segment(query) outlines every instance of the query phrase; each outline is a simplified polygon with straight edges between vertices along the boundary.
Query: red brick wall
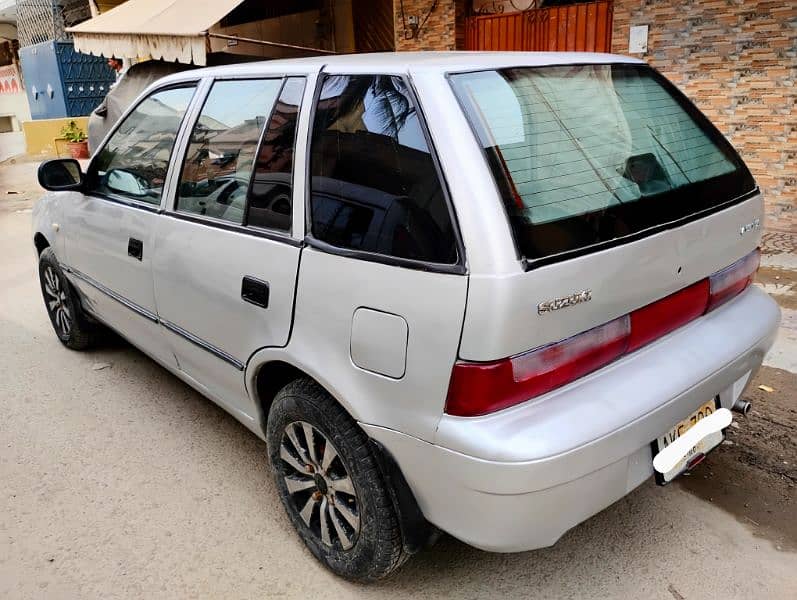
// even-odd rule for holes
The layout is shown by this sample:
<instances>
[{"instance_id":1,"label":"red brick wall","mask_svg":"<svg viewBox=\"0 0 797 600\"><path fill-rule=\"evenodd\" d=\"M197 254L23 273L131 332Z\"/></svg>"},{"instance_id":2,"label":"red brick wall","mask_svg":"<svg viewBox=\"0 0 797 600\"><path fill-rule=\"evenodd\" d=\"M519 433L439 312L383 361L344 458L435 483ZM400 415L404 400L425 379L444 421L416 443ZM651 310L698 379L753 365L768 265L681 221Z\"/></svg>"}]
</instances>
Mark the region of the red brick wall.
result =
<instances>
[{"instance_id":1,"label":"red brick wall","mask_svg":"<svg viewBox=\"0 0 797 600\"><path fill-rule=\"evenodd\" d=\"M613 52L628 54L629 25L649 25L648 53L643 58L660 70L699 106L739 150L770 203L784 204L784 209L797 207L797 1L733 0L614 0Z\"/></svg>"},{"instance_id":2,"label":"red brick wall","mask_svg":"<svg viewBox=\"0 0 797 600\"><path fill-rule=\"evenodd\" d=\"M438 50L455 50L464 46L464 28L465 0L438 0L433 11L429 13L430 8L435 4L433 0L403 0L404 18L402 18L402 2L398 0L393 0L394 14L395 45L397 51ZM410 27L404 28L404 22L411 16L416 16L421 23L428 13L428 19L417 37L409 38L411 32Z\"/></svg>"}]
</instances>

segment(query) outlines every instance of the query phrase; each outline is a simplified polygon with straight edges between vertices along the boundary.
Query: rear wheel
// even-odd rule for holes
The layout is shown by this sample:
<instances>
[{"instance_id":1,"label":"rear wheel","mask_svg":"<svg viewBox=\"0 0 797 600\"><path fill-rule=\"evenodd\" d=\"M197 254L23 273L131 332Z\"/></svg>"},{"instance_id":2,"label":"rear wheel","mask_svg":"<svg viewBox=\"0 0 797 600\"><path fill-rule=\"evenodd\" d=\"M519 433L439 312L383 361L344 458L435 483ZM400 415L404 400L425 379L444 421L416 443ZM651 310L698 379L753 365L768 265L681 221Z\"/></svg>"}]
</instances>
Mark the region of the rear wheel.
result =
<instances>
[{"instance_id":1,"label":"rear wheel","mask_svg":"<svg viewBox=\"0 0 797 600\"><path fill-rule=\"evenodd\" d=\"M39 272L41 288L45 306L55 332L60 341L66 346L75 350L82 350L90 347L94 340L95 334L95 327L88 320L82 311L77 295L64 274L51 248L45 248L42 252L39 259Z\"/></svg>"},{"instance_id":2,"label":"rear wheel","mask_svg":"<svg viewBox=\"0 0 797 600\"><path fill-rule=\"evenodd\" d=\"M324 389L310 379L300 379L289 384L278 393L271 407L267 429L267 444L273 473L282 501L295 528L311 552L333 572L345 578L362 581L371 581L387 576L406 560L398 520L387 488L365 434Z\"/></svg>"}]
</instances>

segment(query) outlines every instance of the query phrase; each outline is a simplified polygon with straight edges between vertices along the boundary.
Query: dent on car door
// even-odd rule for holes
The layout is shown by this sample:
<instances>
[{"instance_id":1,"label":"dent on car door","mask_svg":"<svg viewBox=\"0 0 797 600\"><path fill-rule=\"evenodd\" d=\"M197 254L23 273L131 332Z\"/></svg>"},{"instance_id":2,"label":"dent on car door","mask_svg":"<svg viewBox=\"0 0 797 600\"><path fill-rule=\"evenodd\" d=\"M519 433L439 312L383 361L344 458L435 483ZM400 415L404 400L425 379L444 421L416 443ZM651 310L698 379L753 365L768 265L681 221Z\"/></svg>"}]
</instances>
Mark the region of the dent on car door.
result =
<instances>
[{"instance_id":1,"label":"dent on car door","mask_svg":"<svg viewBox=\"0 0 797 600\"><path fill-rule=\"evenodd\" d=\"M465 304L467 279L464 275L464 258L455 227L453 214L414 98L404 78L376 75L328 75L324 80L314 118L311 145L311 235L302 256L291 350L325 380L330 382L348 409L361 421L387 426L431 440L444 401L450 373L456 357Z\"/></svg>"},{"instance_id":2,"label":"dent on car door","mask_svg":"<svg viewBox=\"0 0 797 600\"><path fill-rule=\"evenodd\" d=\"M195 85L189 85L155 91L139 103L123 120L90 164L83 195L75 194L66 212L66 264L93 312L155 358L172 364L173 358L157 326L157 309L154 295L151 266L155 245L154 238L159 208L173 148L183 117L194 95Z\"/></svg>"},{"instance_id":3,"label":"dent on car door","mask_svg":"<svg viewBox=\"0 0 797 600\"><path fill-rule=\"evenodd\" d=\"M188 139L173 208L168 206L158 227L158 250L153 262L159 315L181 369L205 388L212 397L248 424L256 414L246 391L242 371L250 355L263 346L285 346L290 330L300 245L291 235L293 154L299 106L304 89L303 77L214 81Z\"/></svg>"}]
</instances>

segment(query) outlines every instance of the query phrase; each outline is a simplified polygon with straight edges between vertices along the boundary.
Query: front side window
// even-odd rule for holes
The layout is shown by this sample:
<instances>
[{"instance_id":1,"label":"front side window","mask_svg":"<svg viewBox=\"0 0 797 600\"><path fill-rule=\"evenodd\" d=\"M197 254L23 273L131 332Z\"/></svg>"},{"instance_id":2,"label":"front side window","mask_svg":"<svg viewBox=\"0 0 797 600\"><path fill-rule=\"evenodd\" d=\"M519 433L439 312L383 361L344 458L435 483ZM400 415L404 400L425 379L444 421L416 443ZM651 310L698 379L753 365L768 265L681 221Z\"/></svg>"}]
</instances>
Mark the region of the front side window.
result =
<instances>
[{"instance_id":1,"label":"front side window","mask_svg":"<svg viewBox=\"0 0 797 600\"><path fill-rule=\"evenodd\" d=\"M171 154L182 119L194 93L194 86L157 91L145 99L128 115L93 161L87 178L90 191L104 195L120 196L159 206Z\"/></svg>"},{"instance_id":2,"label":"front side window","mask_svg":"<svg viewBox=\"0 0 797 600\"><path fill-rule=\"evenodd\" d=\"M451 75L452 86L484 150L503 197L520 254L532 260L598 245L678 220L724 204L755 188L752 177L723 137L653 69L643 65L601 64L542 67L525 67Z\"/></svg>"},{"instance_id":3,"label":"front side window","mask_svg":"<svg viewBox=\"0 0 797 600\"><path fill-rule=\"evenodd\" d=\"M317 239L338 247L421 261L449 264L457 261L455 233L445 196L417 112L405 83L400 77L375 75L327 76L317 104L311 143L311 216L312 234Z\"/></svg>"},{"instance_id":4,"label":"front side window","mask_svg":"<svg viewBox=\"0 0 797 600\"><path fill-rule=\"evenodd\" d=\"M177 211L210 217L243 225L248 189L260 137L282 86L282 79L215 81L192 131L179 182L176 207Z\"/></svg>"}]
</instances>

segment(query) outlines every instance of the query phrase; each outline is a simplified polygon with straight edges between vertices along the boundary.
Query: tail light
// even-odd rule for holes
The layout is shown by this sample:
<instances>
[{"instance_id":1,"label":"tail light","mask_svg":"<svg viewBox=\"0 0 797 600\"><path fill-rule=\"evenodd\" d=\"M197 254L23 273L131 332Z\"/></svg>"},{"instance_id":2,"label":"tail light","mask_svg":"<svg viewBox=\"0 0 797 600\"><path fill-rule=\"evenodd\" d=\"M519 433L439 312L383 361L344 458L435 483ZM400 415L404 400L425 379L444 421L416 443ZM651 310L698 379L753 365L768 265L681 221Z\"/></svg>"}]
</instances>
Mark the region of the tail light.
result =
<instances>
[{"instance_id":1,"label":"tail light","mask_svg":"<svg viewBox=\"0 0 797 600\"><path fill-rule=\"evenodd\" d=\"M757 249L726 268L709 277L710 290L707 310L712 310L723 304L738 294L751 284L760 264L760 250Z\"/></svg>"},{"instance_id":2,"label":"tail light","mask_svg":"<svg viewBox=\"0 0 797 600\"><path fill-rule=\"evenodd\" d=\"M628 342L630 319L626 316L572 337L514 357L488 363L457 362L453 369L446 406L446 413L459 416L476 416L496 411L550 391L612 362L624 353Z\"/></svg>"},{"instance_id":3,"label":"tail light","mask_svg":"<svg viewBox=\"0 0 797 600\"><path fill-rule=\"evenodd\" d=\"M695 284L651 304L631 312L631 338L629 343L628 352L634 351L678 328L704 314L707 308L709 293L709 280L703 280Z\"/></svg>"},{"instance_id":4,"label":"tail light","mask_svg":"<svg viewBox=\"0 0 797 600\"><path fill-rule=\"evenodd\" d=\"M446 403L446 413L457 416L478 416L494 412L525 401L553 390L607 365L625 354L632 352L669 333L722 304L741 292L751 283L760 261L760 253L757 249L732 265L697 283L612 321L572 337L508 358L491 362L474 362L458 361L453 368Z\"/></svg>"}]
</instances>

